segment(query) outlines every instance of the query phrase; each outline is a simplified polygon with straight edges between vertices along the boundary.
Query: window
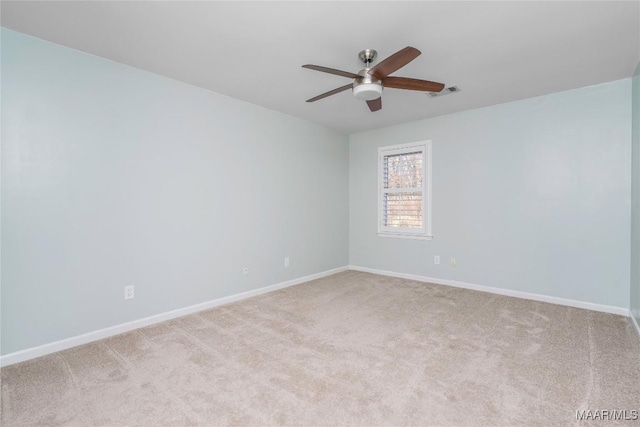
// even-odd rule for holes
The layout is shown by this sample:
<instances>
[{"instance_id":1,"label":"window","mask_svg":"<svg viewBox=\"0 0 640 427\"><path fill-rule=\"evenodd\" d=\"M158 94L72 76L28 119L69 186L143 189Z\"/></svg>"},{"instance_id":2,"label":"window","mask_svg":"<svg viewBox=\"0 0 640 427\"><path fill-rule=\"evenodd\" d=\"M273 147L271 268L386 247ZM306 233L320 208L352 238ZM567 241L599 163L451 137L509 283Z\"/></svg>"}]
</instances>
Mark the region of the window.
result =
<instances>
[{"instance_id":1,"label":"window","mask_svg":"<svg viewBox=\"0 0 640 427\"><path fill-rule=\"evenodd\" d=\"M410 144L385 147L379 148L379 209L378 235L384 237L398 237L424 239L431 239L431 141L424 141Z\"/></svg>"}]
</instances>

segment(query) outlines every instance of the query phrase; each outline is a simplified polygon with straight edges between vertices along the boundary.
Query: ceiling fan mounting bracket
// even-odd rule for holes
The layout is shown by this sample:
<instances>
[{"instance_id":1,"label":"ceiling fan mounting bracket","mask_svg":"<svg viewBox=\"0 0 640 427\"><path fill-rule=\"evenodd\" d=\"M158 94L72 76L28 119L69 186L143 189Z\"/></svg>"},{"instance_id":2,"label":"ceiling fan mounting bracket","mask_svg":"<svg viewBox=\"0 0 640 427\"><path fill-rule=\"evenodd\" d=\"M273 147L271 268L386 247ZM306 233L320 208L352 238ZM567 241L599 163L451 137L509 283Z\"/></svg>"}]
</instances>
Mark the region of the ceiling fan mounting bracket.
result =
<instances>
[{"instance_id":1,"label":"ceiling fan mounting bracket","mask_svg":"<svg viewBox=\"0 0 640 427\"><path fill-rule=\"evenodd\" d=\"M360 60L365 64L367 68L376 58L377 57L377 53L375 50L371 49L365 49L361 51L360 51L358 55Z\"/></svg>"}]
</instances>

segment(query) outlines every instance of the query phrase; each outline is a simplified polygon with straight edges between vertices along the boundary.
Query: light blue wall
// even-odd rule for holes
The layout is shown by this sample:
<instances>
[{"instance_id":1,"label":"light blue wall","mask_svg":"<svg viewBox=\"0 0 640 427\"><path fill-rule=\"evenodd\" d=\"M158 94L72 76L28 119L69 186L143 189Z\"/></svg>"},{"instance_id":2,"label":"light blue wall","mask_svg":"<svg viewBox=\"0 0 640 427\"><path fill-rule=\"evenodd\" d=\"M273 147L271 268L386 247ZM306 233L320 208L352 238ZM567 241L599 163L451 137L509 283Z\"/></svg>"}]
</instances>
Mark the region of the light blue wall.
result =
<instances>
[{"instance_id":1,"label":"light blue wall","mask_svg":"<svg viewBox=\"0 0 640 427\"><path fill-rule=\"evenodd\" d=\"M401 125L347 137L317 125L172 80L3 29L2 34L2 267L1 313L2 355L132 320L348 264L468 282L621 307L632 307L637 318L640 308L639 214L640 210L640 76L633 78L633 122L630 99L631 79ZM431 241L384 239L376 237L376 147L426 139L433 140L433 225L435 238ZM633 124L633 219L628 211L631 191L631 120ZM124 284L136 285L136 299L125 302L122 297ZM284 269L282 262L285 255L291 256L291 267ZM450 256L458 258L455 269L447 264ZM435 254L443 258L440 266L432 265ZM244 264L251 268L248 277L240 274Z\"/></svg>"},{"instance_id":2,"label":"light blue wall","mask_svg":"<svg viewBox=\"0 0 640 427\"><path fill-rule=\"evenodd\" d=\"M178 308L296 278L348 264L348 138L327 128L169 79L3 29L2 38L2 353L5 354ZM123 301L123 286L134 283L136 290L135 300ZM291 267L283 268L283 257L291 257ZM241 275L244 264L251 268L248 276Z\"/></svg>"},{"instance_id":3,"label":"light blue wall","mask_svg":"<svg viewBox=\"0 0 640 427\"><path fill-rule=\"evenodd\" d=\"M609 83L405 124L350 136L350 261L352 265L522 291L624 308L629 308L629 276L631 152L631 79ZM376 236L377 176L377 147L428 139L433 140L433 241L380 238ZM441 255L442 265L433 265L433 255ZM449 257L457 258L457 267L450 267ZM439 102L436 98L424 102Z\"/></svg>"},{"instance_id":4,"label":"light blue wall","mask_svg":"<svg viewBox=\"0 0 640 427\"><path fill-rule=\"evenodd\" d=\"M632 219L631 226L631 292L630 297L631 311L637 322L640 326L640 62L632 79L632 202L631 215Z\"/></svg>"}]
</instances>

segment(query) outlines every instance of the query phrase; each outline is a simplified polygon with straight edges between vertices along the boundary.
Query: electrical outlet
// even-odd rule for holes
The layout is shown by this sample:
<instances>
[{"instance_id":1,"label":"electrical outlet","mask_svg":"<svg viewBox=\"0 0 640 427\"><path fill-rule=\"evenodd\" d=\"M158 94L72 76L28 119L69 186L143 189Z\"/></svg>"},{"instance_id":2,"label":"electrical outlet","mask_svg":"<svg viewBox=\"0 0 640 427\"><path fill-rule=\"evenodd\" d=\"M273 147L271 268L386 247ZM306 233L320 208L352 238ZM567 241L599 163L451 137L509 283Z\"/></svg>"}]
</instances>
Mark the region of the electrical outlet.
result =
<instances>
[{"instance_id":1,"label":"electrical outlet","mask_svg":"<svg viewBox=\"0 0 640 427\"><path fill-rule=\"evenodd\" d=\"M455 258L451 257L450 260L450 264L453 268L454 267L457 265L457 262Z\"/></svg>"},{"instance_id":2,"label":"electrical outlet","mask_svg":"<svg viewBox=\"0 0 640 427\"><path fill-rule=\"evenodd\" d=\"M284 267L289 267L290 263L289 257L285 257L284 260Z\"/></svg>"},{"instance_id":3,"label":"electrical outlet","mask_svg":"<svg viewBox=\"0 0 640 427\"><path fill-rule=\"evenodd\" d=\"M246 265L243 269L243 275L248 275L249 273L249 267L247 266Z\"/></svg>"},{"instance_id":4,"label":"electrical outlet","mask_svg":"<svg viewBox=\"0 0 640 427\"><path fill-rule=\"evenodd\" d=\"M440 263L440 256L436 255L434 257L434 263L435 265L439 265Z\"/></svg>"},{"instance_id":5,"label":"electrical outlet","mask_svg":"<svg viewBox=\"0 0 640 427\"><path fill-rule=\"evenodd\" d=\"M126 300L135 298L134 297L134 285L124 286L124 299Z\"/></svg>"}]
</instances>

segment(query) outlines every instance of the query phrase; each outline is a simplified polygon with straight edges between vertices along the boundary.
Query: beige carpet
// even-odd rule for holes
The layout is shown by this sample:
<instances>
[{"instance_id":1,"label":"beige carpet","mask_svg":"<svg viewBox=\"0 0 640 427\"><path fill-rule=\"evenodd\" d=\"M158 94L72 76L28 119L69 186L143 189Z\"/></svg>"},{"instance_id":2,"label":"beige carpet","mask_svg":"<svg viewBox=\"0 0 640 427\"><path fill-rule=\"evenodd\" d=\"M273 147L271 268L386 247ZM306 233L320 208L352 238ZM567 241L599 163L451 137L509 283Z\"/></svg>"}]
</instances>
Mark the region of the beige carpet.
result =
<instances>
[{"instance_id":1,"label":"beige carpet","mask_svg":"<svg viewBox=\"0 0 640 427\"><path fill-rule=\"evenodd\" d=\"M640 410L640 340L625 317L350 271L89 344L2 369L2 426L41 425L179 426L184 425L491 425L611 425L605 422L576 423L576 409ZM626 423L639 426L640 421Z\"/></svg>"}]
</instances>

